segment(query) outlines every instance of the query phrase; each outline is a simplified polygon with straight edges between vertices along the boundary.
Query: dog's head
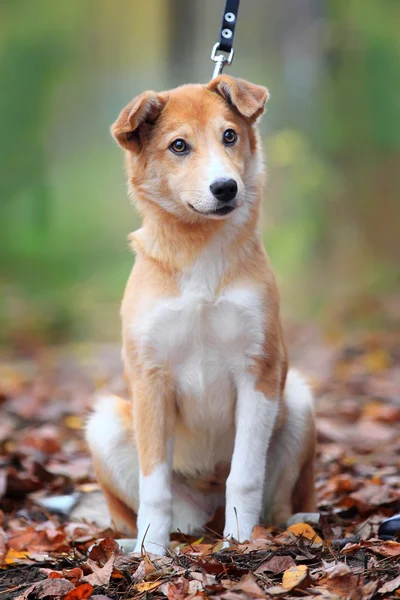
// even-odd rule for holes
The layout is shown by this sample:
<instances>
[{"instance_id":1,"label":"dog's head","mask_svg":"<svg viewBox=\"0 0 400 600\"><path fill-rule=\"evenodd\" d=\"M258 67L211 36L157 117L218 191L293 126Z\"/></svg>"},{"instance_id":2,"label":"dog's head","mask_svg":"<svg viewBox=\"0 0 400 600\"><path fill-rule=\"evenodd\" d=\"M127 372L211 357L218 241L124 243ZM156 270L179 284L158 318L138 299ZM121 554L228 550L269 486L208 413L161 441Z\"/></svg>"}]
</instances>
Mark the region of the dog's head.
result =
<instances>
[{"instance_id":1,"label":"dog's head","mask_svg":"<svg viewBox=\"0 0 400 600\"><path fill-rule=\"evenodd\" d=\"M262 170L262 165L255 122L263 112L268 93L266 88L222 74L207 85L187 85L167 92L157 93L148 91L133 99L122 111L112 128L112 134L119 144L126 150L130 190L143 210L143 201L155 203L165 211L187 221L203 219L222 219L237 211L248 211L248 206L255 201L255 193Z\"/></svg>"}]
</instances>

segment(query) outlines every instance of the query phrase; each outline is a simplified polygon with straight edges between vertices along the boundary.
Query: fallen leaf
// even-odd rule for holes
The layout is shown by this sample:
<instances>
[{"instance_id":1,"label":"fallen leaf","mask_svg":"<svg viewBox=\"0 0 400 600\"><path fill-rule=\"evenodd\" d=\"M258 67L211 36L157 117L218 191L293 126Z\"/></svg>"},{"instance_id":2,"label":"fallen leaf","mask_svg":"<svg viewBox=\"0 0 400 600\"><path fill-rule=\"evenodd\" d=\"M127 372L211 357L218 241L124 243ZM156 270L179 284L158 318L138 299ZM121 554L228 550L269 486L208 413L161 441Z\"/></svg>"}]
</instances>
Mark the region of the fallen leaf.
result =
<instances>
[{"instance_id":1,"label":"fallen leaf","mask_svg":"<svg viewBox=\"0 0 400 600\"><path fill-rule=\"evenodd\" d=\"M296 566L295 561L288 555L284 555L280 556L276 555L271 558L261 563L255 571L255 573L271 572L277 574L281 573L291 568Z\"/></svg>"},{"instance_id":2,"label":"fallen leaf","mask_svg":"<svg viewBox=\"0 0 400 600\"><path fill-rule=\"evenodd\" d=\"M372 551L380 555L387 557L396 557L400 556L400 543L393 541L387 541L377 546L373 546Z\"/></svg>"},{"instance_id":3,"label":"fallen leaf","mask_svg":"<svg viewBox=\"0 0 400 600\"><path fill-rule=\"evenodd\" d=\"M310 579L307 565L299 565L294 567L290 568L284 572L282 579L282 586L286 591L290 591L296 589L294 588L305 589L309 585Z\"/></svg>"},{"instance_id":4,"label":"fallen leaf","mask_svg":"<svg viewBox=\"0 0 400 600\"><path fill-rule=\"evenodd\" d=\"M64 531L67 537L67 540L75 542L85 542L95 539L97 531L95 527L86 523L78 522L70 522L65 526Z\"/></svg>"},{"instance_id":5,"label":"fallen leaf","mask_svg":"<svg viewBox=\"0 0 400 600\"><path fill-rule=\"evenodd\" d=\"M82 578L89 583L94 586L99 586L106 585L109 583L113 569L114 562L115 556L111 555L107 562L106 562L104 566L100 567L98 565L94 560L88 559L86 564L92 569L92 573Z\"/></svg>"},{"instance_id":6,"label":"fallen leaf","mask_svg":"<svg viewBox=\"0 0 400 600\"><path fill-rule=\"evenodd\" d=\"M19 551L15 550L11 547L7 552L7 553L4 560L5 564L10 565L11 565L17 562L21 559L27 559L29 555L26 551Z\"/></svg>"},{"instance_id":7,"label":"fallen leaf","mask_svg":"<svg viewBox=\"0 0 400 600\"><path fill-rule=\"evenodd\" d=\"M43 572L47 572L48 578L64 578L70 581L75 585L81 580L83 576L83 572L81 568L77 567L70 569L65 569L61 571L53 571L45 569L40 570Z\"/></svg>"},{"instance_id":8,"label":"fallen leaf","mask_svg":"<svg viewBox=\"0 0 400 600\"><path fill-rule=\"evenodd\" d=\"M391 580L387 582L381 587L379 588L378 593L383 594L390 593L400 588L400 576L399 574L396 578Z\"/></svg>"},{"instance_id":9,"label":"fallen leaf","mask_svg":"<svg viewBox=\"0 0 400 600\"><path fill-rule=\"evenodd\" d=\"M155 589L161 585L162 581L156 581L154 582L143 582L136 584L136 590L139 592L147 592Z\"/></svg>"},{"instance_id":10,"label":"fallen leaf","mask_svg":"<svg viewBox=\"0 0 400 600\"><path fill-rule=\"evenodd\" d=\"M324 589L334 594L336 594L341 598L348 598L351 591L352 590L362 586L363 582L359 575L353 574L351 568L346 564L341 562L328 564L324 562L325 568L325 573L322 578L318 582L318 589Z\"/></svg>"},{"instance_id":11,"label":"fallen leaf","mask_svg":"<svg viewBox=\"0 0 400 600\"><path fill-rule=\"evenodd\" d=\"M343 500L342 505L349 507L355 506L361 514L367 514L377 507L399 501L400 499L400 492L387 485L367 484L357 491L350 494L345 498Z\"/></svg>"},{"instance_id":12,"label":"fallen leaf","mask_svg":"<svg viewBox=\"0 0 400 600\"><path fill-rule=\"evenodd\" d=\"M189 582L185 577L181 577L176 580L167 584L167 588L166 593L168 600L183 600L188 595L189 587Z\"/></svg>"},{"instance_id":13,"label":"fallen leaf","mask_svg":"<svg viewBox=\"0 0 400 600\"><path fill-rule=\"evenodd\" d=\"M155 566L149 558L147 554L146 554L139 564L136 570L132 575L132 582L138 582L140 581L156 570Z\"/></svg>"},{"instance_id":14,"label":"fallen leaf","mask_svg":"<svg viewBox=\"0 0 400 600\"><path fill-rule=\"evenodd\" d=\"M14 599L17 600L27 600L30 595L33 591L36 598L41 599L47 597L55 597L59 598L65 596L70 591L74 589L72 583L64 579L48 579L34 583L30 586L21 594Z\"/></svg>"},{"instance_id":15,"label":"fallen leaf","mask_svg":"<svg viewBox=\"0 0 400 600\"><path fill-rule=\"evenodd\" d=\"M287 589L280 585L276 585L269 588L268 589L268 595L273 596L279 596L287 593L288 591Z\"/></svg>"},{"instance_id":16,"label":"fallen leaf","mask_svg":"<svg viewBox=\"0 0 400 600\"><path fill-rule=\"evenodd\" d=\"M111 555L116 554L119 550L118 543L114 539L110 538L104 538L94 545L91 549L88 555L90 559L98 563L103 565L107 562Z\"/></svg>"},{"instance_id":17,"label":"fallen leaf","mask_svg":"<svg viewBox=\"0 0 400 600\"><path fill-rule=\"evenodd\" d=\"M90 583L83 583L75 588L71 589L63 598L62 600L84 600L90 597L94 588Z\"/></svg>"},{"instance_id":18,"label":"fallen leaf","mask_svg":"<svg viewBox=\"0 0 400 600\"><path fill-rule=\"evenodd\" d=\"M48 521L36 527L28 527L24 530L20 530L10 537L8 541L9 547L17 551L27 550L31 553L33 552L56 551L65 548L66 537L64 532L54 527L54 525Z\"/></svg>"},{"instance_id":19,"label":"fallen leaf","mask_svg":"<svg viewBox=\"0 0 400 600\"><path fill-rule=\"evenodd\" d=\"M3 529L0 528L0 564L2 564L7 552L6 542L5 541L6 535Z\"/></svg>"},{"instance_id":20,"label":"fallen leaf","mask_svg":"<svg viewBox=\"0 0 400 600\"><path fill-rule=\"evenodd\" d=\"M309 524L302 522L304 523L298 523L291 525L287 530L295 535L303 537L311 541L313 545L322 545L323 541L322 539Z\"/></svg>"},{"instance_id":21,"label":"fallen leaf","mask_svg":"<svg viewBox=\"0 0 400 600\"><path fill-rule=\"evenodd\" d=\"M240 581L231 588L232 591L240 591L244 593L249 596L254 597L260 598L264 596L264 593L257 583L253 574L249 573L244 575Z\"/></svg>"},{"instance_id":22,"label":"fallen leaf","mask_svg":"<svg viewBox=\"0 0 400 600\"><path fill-rule=\"evenodd\" d=\"M270 531L264 527L260 526L261 525L256 525L255 527L254 525L251 535L251 540L266 539L272 539L273 537Z\"/></svg>"}]
</instances>

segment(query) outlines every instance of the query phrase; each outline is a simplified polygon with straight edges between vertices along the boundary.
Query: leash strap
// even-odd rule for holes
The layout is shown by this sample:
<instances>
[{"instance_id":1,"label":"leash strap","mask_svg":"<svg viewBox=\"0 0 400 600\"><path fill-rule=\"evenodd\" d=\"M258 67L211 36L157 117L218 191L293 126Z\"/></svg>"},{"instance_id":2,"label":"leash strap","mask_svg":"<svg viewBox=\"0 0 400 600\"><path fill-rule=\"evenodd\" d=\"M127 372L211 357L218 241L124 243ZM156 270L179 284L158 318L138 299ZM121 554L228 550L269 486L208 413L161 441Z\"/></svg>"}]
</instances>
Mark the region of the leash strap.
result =
<instances>
[{"instance_id":1,"label":"leash strap","mask_svg":"<svg viewBox=\"0 0 400 600\"><path fill-rule=\"evenodd\" d=\"M231 65L234 56L233 41L240 0L226 0L225 8L222 21L218 42L213 47L211 55L211 59L215 62L215 66L212 79L221 74L225 65Z\"/></svg>"}]
</instances>

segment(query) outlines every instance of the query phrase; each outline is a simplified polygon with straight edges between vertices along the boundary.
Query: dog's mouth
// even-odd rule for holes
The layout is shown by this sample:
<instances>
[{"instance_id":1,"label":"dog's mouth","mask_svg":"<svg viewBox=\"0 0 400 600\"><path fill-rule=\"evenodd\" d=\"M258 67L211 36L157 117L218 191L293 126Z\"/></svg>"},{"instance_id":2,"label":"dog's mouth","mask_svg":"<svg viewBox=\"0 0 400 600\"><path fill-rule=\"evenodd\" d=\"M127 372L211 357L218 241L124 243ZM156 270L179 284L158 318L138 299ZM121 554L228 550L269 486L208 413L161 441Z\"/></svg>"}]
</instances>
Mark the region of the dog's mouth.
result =
<instances>
[{"instance_id":1,"label":"dog's mouth","mask_svg":"<svg viewBox=\"0 0 400 600\"><path fill-rule=\"evenodd\" d=\"M232 205L225 205L221 207L211 211L201 211L195 208L193 205L189 204L189 207L194 211L202 215L207 216L225 216L232 212L237 206L236 204Z\"/></svg>"}]
</instances>

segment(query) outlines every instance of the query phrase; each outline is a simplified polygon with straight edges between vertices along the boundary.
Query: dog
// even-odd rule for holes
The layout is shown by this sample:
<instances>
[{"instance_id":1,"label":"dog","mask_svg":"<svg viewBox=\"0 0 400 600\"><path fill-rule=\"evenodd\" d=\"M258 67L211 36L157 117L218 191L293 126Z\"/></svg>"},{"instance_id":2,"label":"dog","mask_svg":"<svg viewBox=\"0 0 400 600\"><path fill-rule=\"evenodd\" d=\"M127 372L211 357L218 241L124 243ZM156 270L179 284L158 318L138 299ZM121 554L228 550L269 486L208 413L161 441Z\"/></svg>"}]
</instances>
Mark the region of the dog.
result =
<instances>
[{"instance_id":1,"label":"dog","mask_svg":"<svg viewBox=\"0 0 400 600\"><path fill-rule=\"evenodd\" d=\"M277 285L257 229L264 182L264 167L257 123L268 97L267 88L222 74L206 85L186 85L159 94L148 90L132 100L122 111L112 127L112 135L125 152L129 194L133 198L142 217L142 227L129 237L137 257L122 300L122 357L131 400L110 396L100 397L87 423L86 436L93 458L96 475L103 490L115 529L137 538L135 550L163 554L169 544L171 530L198 531L222 506L225 513L224 542L249 540L254 526L261 522L283 525L293 512L315 510L314 475L315 432L312 394L299 372L290 370L281 326Z\"/></svg>"}]
</instances>

